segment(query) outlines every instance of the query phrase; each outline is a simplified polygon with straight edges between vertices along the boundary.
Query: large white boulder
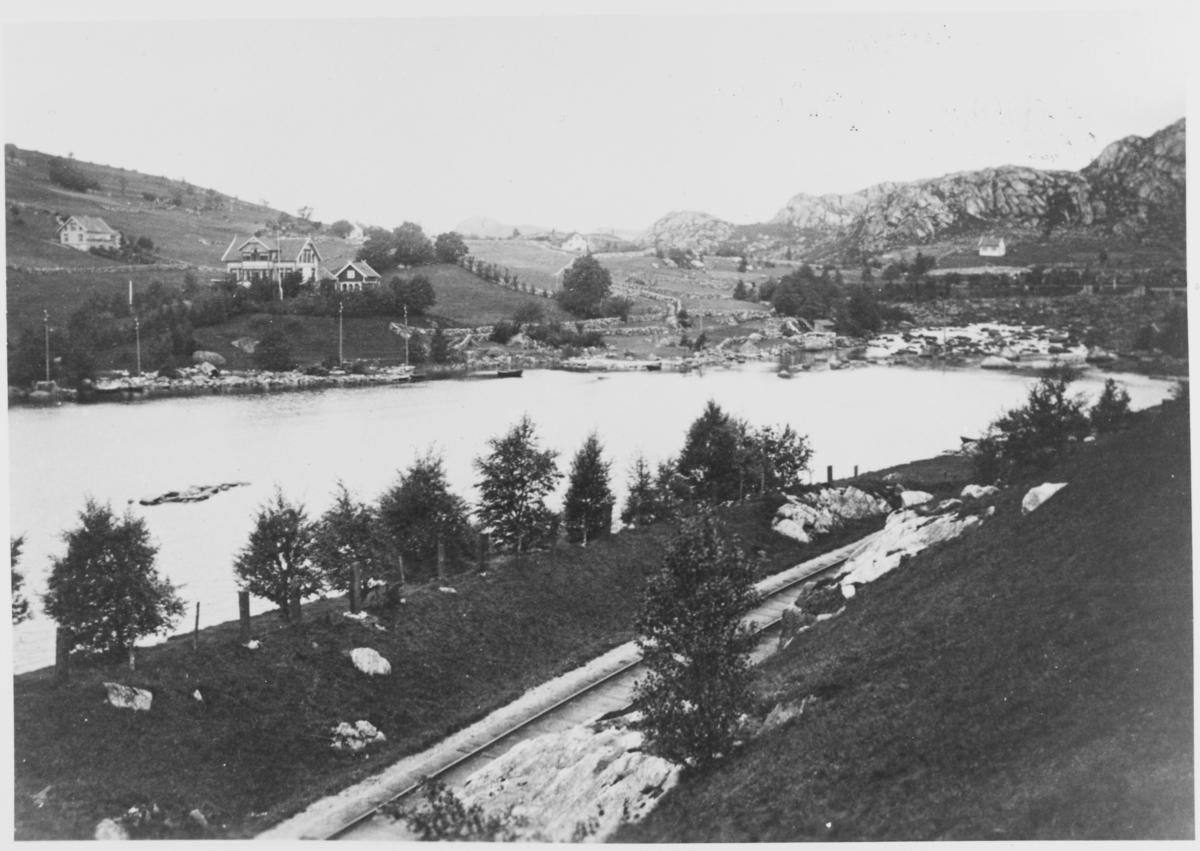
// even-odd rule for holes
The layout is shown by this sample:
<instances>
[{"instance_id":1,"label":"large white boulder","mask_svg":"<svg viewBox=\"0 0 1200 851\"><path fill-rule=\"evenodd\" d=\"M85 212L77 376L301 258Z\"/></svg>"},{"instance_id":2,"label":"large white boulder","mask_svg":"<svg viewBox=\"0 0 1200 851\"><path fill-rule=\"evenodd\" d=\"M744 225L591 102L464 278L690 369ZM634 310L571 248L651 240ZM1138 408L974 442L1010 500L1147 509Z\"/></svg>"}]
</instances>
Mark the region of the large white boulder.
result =
<instances>
[{"instance_id":1,"label":"large white boulder","mask_svg":"<svg viewBox=\"0 0 1200 851\"><path fill-rule=\"evenodd\" d=\"M153 697L151 692L145 690L105 681L104 685L107 691L109 703L118 708L128 708L135 711L150 711Z\"/></svg>"},{"instance_id":2,"label":"large white boulder","mask_svg":"<svg viewBox=\"0 0 1200 851\"><path fill-rule=\"evenodd\" d=\"M961 494L962 498L978 499L993 495L999 492L999 488L990 485L984 486L973 484L965 486Z\"/></svg>"},{"instance_id":3,"label":"large white boulder","mask_svg":"<svg viewBox=\"0 0 1200 851\"><path fill-rule=\"evenodd\" d=\"M809 543L812 540L805 530L803 522L790 518L783 518L775 521L773 528L777 532L805 544Z\"/></svg>"},{"instance_id":4,"label":"large white boulder","mask_svg":"<svg viewBox=\"0 0 1200 851\"><path fill-rule=\"evenodd\" d=\"M978 517L970 516L960 519L956 513L932 516L921 516L911 511L899 511L889 517L884 529L865 547L842 564L840 585L847 599L853 596L852 586L871 582L899 566L903 557L917 553L935 543L952 539L980 522Z\"/></svg>"},{"instance_id":5,"label":"large white boulder","mask_svg":"<svg viewBox=\"0 0 1200 851\"><path fill-rule=\"evenodd\" d=\"M1056 493L1067 485L1067 483L1045 483L1029 490L1022 500L1022 515L1027 514L1035 510Z\"/></svg>"},{"instance_id":6,"label":"large white boulder","mask_svg":"<svg viewBox=\"0 0 1200 851\"><path fill-rule=\"evenodd\" d=\"M983 359L980 366L986 369L1011 369L1015 368L1015 364L1011 361L1005 358L997 356L990 356Z\"/></svg>"},{"instance_id":7,"label":"large white boulder","mask_svg":"<svg viewBox=\"0 0 1200 851\"><path fill-rule=\"evenodd\" d=\"M910 508L927 503L933 500L933 495L927 492L915 491L903 491L900 495L903 508Z\"/></svg>"},{"instance_id":8,"label":"large white boulder","mask_svg":"<svg viewBox=\"0 0 1200 851\"><path fill-rule=\"evenodd\" d=\"M382 675L389 675L391 671L390 663L375 650L370 648L355 648L350 653L351 660L357 669L371 676Z\"/></svg>"},{"instance_id":9,"label":"large white boulder","mask_svg":"<svg viewBox=\"0 0 1200 851\"><path fill-rule=\"evenodd\" d=\"M197 364L204 363L208 363L220 367L226 365L226 359L218 353L209 351L195 351L192 355L193 362Z\"/></svg>"},{"instance_id":10,"label":"large white boulder","mask_svg":"<svg viewBox=\"0 0 1200 851\"><path fill-rule=\"evenodd\" d=\"M130 840L131 838L127 830L123 824L110 818L106 818L99 822L96 826L93 839L100 841L121 841Z\"/></svg>"},{"instance_id":11,"label":"large white boulder","mask_svg":"<svg viewBox=\"0 0 1200 851\"><path fill-rule=\"evenodd\" d=\"M558 733L549 733L521 743L467 779L459 795L465 806L480 805L489 813L503 813L511 809L512 816L526 823L513 826L519 840L562 842L579 841L575 834L578 825L590 822L596 828L587 841L604 841L623 821L635 822L644 817L677 781L679 767L642 750L643 734L618 725L580 725Z\"/></svg>"},{"instance_id":12,"label":"large white boulder","mask_svg":"<svg viewBox=\"0 0 1200 851\"><path fill-rule=\"evenodd\" d=\"M890 512L891 508L887 501L873 496L857 488L846 487L842 488L827 488L797 496L787 496L788 501L778 509L772 525L775 530L806 543L814 535L826 534L846 521L884 515ZM799 537L798 532L803 532L804 538Z\"/></svg>"}]
</instances>

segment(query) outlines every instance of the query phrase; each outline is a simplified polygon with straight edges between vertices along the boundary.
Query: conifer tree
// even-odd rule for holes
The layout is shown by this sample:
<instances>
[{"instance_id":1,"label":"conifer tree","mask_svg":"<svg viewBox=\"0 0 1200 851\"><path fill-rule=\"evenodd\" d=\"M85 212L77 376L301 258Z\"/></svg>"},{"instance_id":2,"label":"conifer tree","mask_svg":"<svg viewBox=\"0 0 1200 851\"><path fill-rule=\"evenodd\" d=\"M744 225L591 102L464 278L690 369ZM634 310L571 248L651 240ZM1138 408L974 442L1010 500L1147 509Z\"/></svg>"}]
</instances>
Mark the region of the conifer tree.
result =
<instances>
[{"instance_id":1,"label":"conifer tree","mask_svg":"<svg viewBox=\"0 0 1200 851\"><path fill-rule=\"evenodd\" d=\"M554 488L561 475L555 465L556 451L539 449L532 422L526 414L502 437L489 439L490 453L475 459L475 466L481 477L479 488L481 496L477 513L483 524L492 530L493 539L500 547L514 549L519 563L520 555L539 539L546 536L552 527L554 515L545 505L544 499Z\"/></svg>"},{"instance_id":2,"label":"conifer tree","mask_svg":"<svg viewBox=\"0 0 1200 851\"><path fill-rule=\"evenodd\" d=\"M436 562L438 541L442 541L444 554L453 560L469 554L469 536L468 507L465 500L451 492L444 469L443 458L429 450L425 455L417 457L392 488L381 497L379 513L380 524L392 545L408 564L429 574Z\"/></svg>"},{"instance_id":3,"label":"conifer tree","mask_svg":"<svg viewBox=\"0 0 1200 851\"><path fill-rule=\"evenodd\" d=\"M609 485L609 473L611 464L602 459L602 446L594 431L585 440L583 445L573 459L568 488L564 501L564 521L570 537L580 536L585 547L588 541L602 535L611 528L612 510L615 500Z\"/></svg>"},{"instance_id":4,"label":"conifer tree","mask_svg":"<svg viewBox=\"0 0 1200 851\"><path fill-rule=\"evenodd\" d=\"M10 549L12 596L12 624L15 625L24 621L31 617L28 600L23 595L24 576L17 567L24 542L24 536L20 536L14 539L10 537Z\"/></svg>"}]
</instances>

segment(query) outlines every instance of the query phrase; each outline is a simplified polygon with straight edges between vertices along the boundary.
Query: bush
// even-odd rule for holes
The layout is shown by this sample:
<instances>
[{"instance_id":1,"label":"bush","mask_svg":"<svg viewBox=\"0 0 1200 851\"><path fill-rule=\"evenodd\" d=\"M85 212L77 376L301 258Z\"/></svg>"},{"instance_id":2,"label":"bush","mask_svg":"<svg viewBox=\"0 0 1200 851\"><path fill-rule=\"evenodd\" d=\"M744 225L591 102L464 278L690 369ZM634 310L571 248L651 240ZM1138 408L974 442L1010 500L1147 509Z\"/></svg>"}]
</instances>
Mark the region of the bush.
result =
<instances>
[{"instance_id":1,"label":"bush","mask_svg":"<svg viewBox=\"0 0 1200 851\"><path fill-rule=\"evenodd\" d=\"M1115 430L1128 417L1130 400L1129 394L1113 378L1108 378L1105 382L1104 388L1096 403L1089 412L1089 420L1093 428L1101 434Z\"/></svg>"},{"instance_id":2,"label":"bush","mask_svg":"<svg viewBox=\"0 0 1200 851\"><path fill-rule=\"evenodd\" d=\"M752 583L752 567L738 547L725 537L711 514L705 513L685 521L670 544L660 572L650 579L642 612L637 620L638 642L650 674L637 686L636 697L643 711L638 727L645 732L647 750L678 764L702 768L731 752L739 717L751 708L749 653L756 638L740 620L758 599Z\"/></svg>"},{"instance_id":3,"label":"bush","mask_svg":"<svg viewBox=\"0 0 1200 851\"><path fill-rule=\"evenodd\" d=\"M80 526L64 535L68 548L65 556L54 560L43 604L47 614L70 633L71 646L88 652L115 655L131 651L138 638L168 631L183 613L184 605L171 582L159 577L155 565L157 550L151 541L146 522L127 513L119 521L108 505L100 505L89 498L80 516Z\"/></svg>"},{"instance_id":4,"label":"bush","mask_svg":"<svg viewBox=\"0 0 1200 851\"><path fill-rule=\"evenodd\" d=\"M476 842L515 841L514 827L522 826L523 821L510 815L487 814L479 803L468 807L441 781L432 781L427 779L422 786L426 801L425 807L407 815L406 820L410 829L418 835L420 841L457 841Z\"/></svg>"},{"instance_id":5,"label":"bush","mask_svg":"<svg viewBox=\"0 0 1200 851\"><path fill-rule=\"evenodd\" d=\"M247 544L236 557L233 567L240 586L251 593L278 606L286 618L290 619L289 595L293 582L302 598L320 592L324 586L323 577L313 561L315 530L302 505L289 503L277 487L273 498L260 508Z\"/></svg>"},{"instance_id":6,"label":"bush","mask_svg":"<svg viewBox=\"0 0 1200 851\"><path fill-rule=\"evenodd\" d=\"M1030 392L1026 404L1022 407L1008 411L993 423L985 440L994 442L1002 467L1029 465L1042 468L1053 466L1071 441L1086 436L1089 426L1088 419L1084 412L1086 401L1081 397L1067 397L1067 390L1074 377L1070 367L1047 371Z\"/></svg>"},{"instance_id":7,"label":"bush","mask_svg":"<svg viewBox=\"0 0 1200 851\"><path fill-rule=\"evenodd\" d=\"M292 369L295 364L294 357L288 335L282 329L274 328L267 331L257 345L252 356L254 366L258 369L272 371L287 371Z\"/></svg>"},{"instance_id":8,"label":"bush","mask_svg":"<svg viewBox=\"0 0 1200 851\"><path fill-rule=\"evenodd\" d=\"M493 342L503 345L507 344L520 330L516 324L507 320L503 320L494 325L491 333L488 339Z\"/></svg>"},{"instance_id":9,"label":"bush","mask_svg":"<svg viewBox=\"0 0 1200 851\"><path fill-rule=\"evenodd\" d=\"M52 182L67 189L78 192L86 192L90 190L99 190L100 186L98 182L82 174L71 161L58 157L51 157L48 163L48 176Z\"/></svg>"}]
</instances>

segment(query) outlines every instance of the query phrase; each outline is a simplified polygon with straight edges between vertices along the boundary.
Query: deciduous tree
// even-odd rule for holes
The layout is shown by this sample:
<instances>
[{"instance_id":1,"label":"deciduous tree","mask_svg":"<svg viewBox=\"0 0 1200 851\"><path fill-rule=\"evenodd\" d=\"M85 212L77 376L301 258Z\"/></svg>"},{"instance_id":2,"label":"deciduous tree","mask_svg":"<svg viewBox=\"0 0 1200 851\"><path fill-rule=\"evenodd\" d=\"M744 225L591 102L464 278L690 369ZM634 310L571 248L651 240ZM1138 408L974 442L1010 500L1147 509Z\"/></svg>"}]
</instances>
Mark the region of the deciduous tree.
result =
<instances>
[{"instance_id":1,"label":"deciduous tree","mask_svg":"<svg viewBox=\"0 0 1200 851\"><path fill-rule=\"evenodd\" d=\"M108 504L102 505L89 498L79 516L81 525L63 535L67 548L66 555L54 559L43 604L46 613L69 632L72 648L94 653L118 655L130 651L139 638L168 631L183 613L184 606L172 584L159 576L155 566L157 547L152 544L146 522L127 513L118 520Z\"/></svg>"},{"instance_id":2,"label":"deciduous tree","mask_svg":"<svg viewBox=\"0 0 1200 851\"><path fill-rule=\"evenodd\" d=\"M637 621L638 642L650 674L637 686L636 697L643 709L639 726L645 733L649 751L684 766L703 767L732 751L738 720L751 706L749 654L755 638L740 621L758 599L752 584L752 567L738 547L724 535L713 516L706 512L685 521L669 546L661 571L649 580L643 609Z\"/></svg>"},{"instance_id":3,"label":"deciduous tree","mask_svg":"<svg viewBox=\"0 0 1200 851\"><path fill-rule=\"evenodd\" d=\"M370 507L352 497L344 483L338 481L335 502L314 525L313 550L314 561L323 575L325 584L332 589L345 592L350 590L354 563L359 565L364 579L382 572L379 557L379 544L374 513Z\"/></svg>"},{"instance_id":4,"label":"deciduous tree","mask_svg":"<svg viewBox=\"0 0 1200 851\"><path fill-rule=\"evenodd\" d=\"M430 451L417 458L380 500L379 517L383 531L394 547L405 559L405 563L427 573L436 562L438 539L442 540L446 556L453 559L470 553L468 510L465 500L451 492L441 457Z\"/></svg>"},{"instance_id":5,"label":"deciduous tree","mask_svg":"<svg viewBox=\"0 0 1200 851\"><path fill-rule=\"evenodd\" d=\"M556 295L564 309L578 316L592 318L600 315L602 302L610 295L612 284L610 273L591 254L585 254L575 260L563 275L562 288Z\"/></svg>"},{"instance_id":6,"label":"deciduous tree","mask_svg":"<svg viewBox=\"0 0 1200 851\"><path fill-rule=\"evenodd\" d=\"M459 259L467 254L469 250L460 234L452 231L440 234L436 238L434 244L434 251L439 261L445 263L458 263Z\"/></svg>"},{"instance_id":7,"label":"deciduous tree","mask_svg":"<svg viewBox=\"0 0 1200 851\"><path fill-rule=\"evenodd\" d=\"M505 435L488 441L491 450L487 455L476 458L474 464L481 477L478 487L481 495L477 513L483 524L492 530L493 539L499 546L514 549L519 561L520 554L550 531L554 516L545 504L545 497L551 493L561 475L555 465L556 451L539 449L533 423L526 414Z\"/></svg>"},{"instance_id":8,"label":"deciduous tree","mask_svg":"<svg viewBox=\"0 0 1200 851\"><path fill-rule=\"evenodd\" d=\"M278 488L273 497L259 509L248 543L235 558L234 569L240 585L249 592L278 606L287 618L291 617L289 602L290 590L294 582L302 598L322 591L324 584L321 572L313 561L315 533L303 505L290 503Z\"/></svg>"}]
</instances>

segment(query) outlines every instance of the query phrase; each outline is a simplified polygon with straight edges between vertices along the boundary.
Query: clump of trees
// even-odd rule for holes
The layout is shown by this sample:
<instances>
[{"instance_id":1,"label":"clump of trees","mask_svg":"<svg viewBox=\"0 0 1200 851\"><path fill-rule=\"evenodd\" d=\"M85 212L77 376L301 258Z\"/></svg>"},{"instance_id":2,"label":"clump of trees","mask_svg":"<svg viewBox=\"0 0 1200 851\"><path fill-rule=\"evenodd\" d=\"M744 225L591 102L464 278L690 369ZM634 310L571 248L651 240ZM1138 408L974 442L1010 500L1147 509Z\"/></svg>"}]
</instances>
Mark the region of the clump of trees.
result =
<instances>
[{"instance_id":1,"label":"clump of trees","mask_svg":"<svg viewBox=\"0 0 1200 851\"><path fill-rule=\"evenodd\" d=\"M585 254L575 260L563 275L562 286L555 296L563 308L572 314L585 318L596 318L614 316L626 320L633 305L629 298L611 296L612 284L610 273L591 254Z\"/></svg>"},{"instance_id":2,"label":"clump of trees","mask_svg":"<svg viewBox=\"0 0 1200 851\"><path fill-rule=\"evenodd\" d=\"M456 263L468 250L461 236L455 232L449 232L438 235L435 242L428 238L420 225L412 222L406 222L390 231L383 228L373 227L366 230L366 240L357 253L356 259L366 262L381 273L400 267L413 267L437 262Z\"/></svg>"},{"instance_id":3,"label":"clump of trees","mask_svg":"<svg viewBox=\"0 0 1200 851\"><path fill-rule=\"evenodd\" d=\"M136 641L145 636L167 632L185 610L174 586L158 575L155 565L157 547L152 544L146 522L127 513L119 519L107 504L102 505L89 498L79 516L80 526L64 534L67 554L54 560L43 602L44 611L68 633L71 649L93 654L116 656L131 654Z\"/></svg>"},{"instance_id":4,"label":"clump of trees","mask_svg":"<svg viewBox=\"0 0 1200 851\"><path fill-rule=\"evenodd\" d=\"M712 514L702 513L685 521L669 545L661 571L649 580L643 609L637 621L638 643L650 672L635 691L643 715L637 726L645 732L647 750L673 762L702 769L732 751L740 717L752 708L750 656L755 637L740 620L758 600L753 584L753 568L738 546L724 534Z\"/></svg>"},{"instance_id":5,"label":"clump of trees","mask_svg":"<svg viewBox=\"0 0 1200 851\"><path fill-rule=\"evenodd\" d=\"M72 160L59 157L51 157L48 163L48 174L50 181L69 190L79 192L86 192L100 189L100 184L95 180L83 174Z\"/></svg>"}]
</instances>

